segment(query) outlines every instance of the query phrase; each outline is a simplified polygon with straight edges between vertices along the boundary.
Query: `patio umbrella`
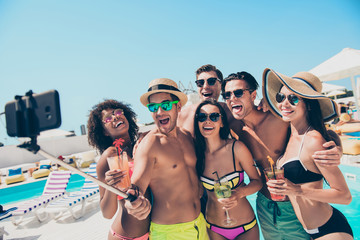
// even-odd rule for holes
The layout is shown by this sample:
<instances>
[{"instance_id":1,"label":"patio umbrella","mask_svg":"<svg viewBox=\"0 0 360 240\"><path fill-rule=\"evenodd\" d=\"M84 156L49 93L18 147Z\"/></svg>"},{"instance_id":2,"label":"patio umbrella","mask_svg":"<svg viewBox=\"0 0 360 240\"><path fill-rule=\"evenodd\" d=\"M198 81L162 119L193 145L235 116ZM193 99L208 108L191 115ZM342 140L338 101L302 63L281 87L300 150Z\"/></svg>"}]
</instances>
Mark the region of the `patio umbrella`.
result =
<instances>
[{"instance_id":1,"label":"patio umbrella","mask_svg":"<svg viewBox=\"0 0 360 240\"><path fill-rule=\"evenodd\" d=\"M327 94L335 90L340 90L338 91L344 90L347 88L344 86L331 84L323 82L322 85L322 93L326 95Z\"/></svg>"},{"instance_id":2,"label":"patio umbrella","mask_svg":"<svg viewBox=\"0 0 360 240\"><path fill-rule=\"evenodd\" d=\"M359 101L359 92L360 86L356 87L355 80L355 76L360 75L360 50L349 48L344 48L343 50L329 59L315 67L308 72L310 72L319 77L321 81L329 81L338 80L346 78L351 78L352 88L355 98L355 103L357 110L358 118L360 118ZM358 76L357 80L360 85L360 79Z\"/></svg>"}]
</instances>

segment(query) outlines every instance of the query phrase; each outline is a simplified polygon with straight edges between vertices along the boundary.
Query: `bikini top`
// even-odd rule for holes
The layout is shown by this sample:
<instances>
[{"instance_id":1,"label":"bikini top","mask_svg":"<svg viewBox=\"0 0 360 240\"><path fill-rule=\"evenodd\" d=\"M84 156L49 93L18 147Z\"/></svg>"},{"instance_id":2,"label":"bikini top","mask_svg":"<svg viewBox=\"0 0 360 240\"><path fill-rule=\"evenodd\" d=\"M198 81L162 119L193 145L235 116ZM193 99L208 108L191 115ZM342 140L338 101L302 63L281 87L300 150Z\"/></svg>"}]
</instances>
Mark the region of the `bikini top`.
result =
<instances>
[{"instance_id":1,"label":"bikini top","mask_svg":"<svg viewBox=\"0 0 360 240\"><path fill-rule=\"evenodd\" d=\"M236 171L236 166L235 162L234 149L235 142L234 140L232 147L232 154L233 158L234 172L229 173L225 175L220 178L220 182L222 182L229 181L231 185L231 189L234 189L238 187L244 180L244 171ZM214 191L214 189L215 179L213 179L203 176L201 176L200 179L205 189L209 190L210 191Z\"/></svg>"},{"instance_id":2,"label":"bikini top","mask_svg":"<svg viewBox=\"0 0 360 240\"><path fill-rule=\"evenodd\" d=\"M310 126L306 131L302 139L302 140L299 151L297 156L286 161L282 166L284 169L284 177L296 184L300 184L319 181L322 180L323 176L322 175L308 170L302 162L300 158L300 156L304 141L306 134L310 128Z\"/></svg>"}]
</instances>

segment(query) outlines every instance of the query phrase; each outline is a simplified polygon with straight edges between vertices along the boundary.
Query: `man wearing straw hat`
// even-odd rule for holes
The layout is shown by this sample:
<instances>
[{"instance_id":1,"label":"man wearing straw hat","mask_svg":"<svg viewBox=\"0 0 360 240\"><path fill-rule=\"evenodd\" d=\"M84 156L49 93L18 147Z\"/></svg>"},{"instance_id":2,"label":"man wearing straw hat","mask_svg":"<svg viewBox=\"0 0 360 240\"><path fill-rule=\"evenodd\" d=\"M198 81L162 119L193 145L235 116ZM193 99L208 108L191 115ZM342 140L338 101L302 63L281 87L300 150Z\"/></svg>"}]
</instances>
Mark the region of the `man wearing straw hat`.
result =
<instances>
[{"instance_id":1,"label":"man wearing straw hat","mask_svg":"<svg viewBox=\"0 0 360 240\"><path fill-rule=\"evenodd\" d=\"M182 107L187 101L187 96L179 90L177 84L172 80L165 78L160 78L150 82L148 91L141 96L140 100L143 105L147 106L156 124L156 128L150 131L144 138L139 145L134 159L136 167L135 166L132 178L132 183L139 189L140 195L133 203L128 201L125 205L129 213L140 219L146 218L151 211L150 239L154 238L159 239L208 239L205 220L200 210L200 202L201 190L195 168L196 164L196 156L192 137L190 133L176 126L178 115ZM149 200L141 196L149 186L153 195L152 210ZM134 193L135 191L129 189L129 193Z\"/></svg>"},{"instance_id":2,"label":"man wearing straw hat","mask_svg":"<svg viewBox=\"0 0 360 240\"><path fill-rule=\"evenodd\" d=\"M253 155L254 160L261 171L270 166L267 155L276 161L284 151L286 146L289 134L289 124L276 117L270 112L265 112L258 110L254 103L258 84L253 76L246 72L237 72L229 75L224 81L222 85L222 94L227 104L235 119L242 120L246 126L240 131L235 132L248 147ZM270 194L266 186L264 174L262 174L264 186L258 193L257 198L257 212L261 228L264 238L268 240L285 239L298 239L300 240L309 239L309 237L298 220L289 201L281 202L277 202L270 200ZM326 165L338 165L340 161L341 153L332 141L324 144L324 147L330 149L316 152L313 157L317 161Z\"/></svg>"}]
</instances>

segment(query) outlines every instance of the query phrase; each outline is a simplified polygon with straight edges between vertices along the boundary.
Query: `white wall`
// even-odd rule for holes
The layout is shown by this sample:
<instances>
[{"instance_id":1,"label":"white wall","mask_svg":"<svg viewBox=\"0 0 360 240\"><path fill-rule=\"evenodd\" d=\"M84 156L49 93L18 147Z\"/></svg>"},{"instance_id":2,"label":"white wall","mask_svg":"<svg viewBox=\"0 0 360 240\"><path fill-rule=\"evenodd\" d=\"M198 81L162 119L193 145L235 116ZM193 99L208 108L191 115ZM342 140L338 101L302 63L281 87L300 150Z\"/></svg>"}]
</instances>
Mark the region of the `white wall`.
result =
<instances>
[{"instance_id":1,"label":"white wall","mask_svg":"<svg viewBox=\"0 0 360 240\"><path fill-rule=\"evenodd\" d=\"M38 142L38 145L40 145L41 149L56 157L60 155L66 155L93 150L93 148L88 145L87 135L83 135L81 136L66 137L60 138L56 138L49 140L43 140ZM16 165L27 163L32 163L36 162L45 158L39 154L34 154L24 149L21 149L13 145L8 146L0 147L0 168L4 168Z\"/></svg>"}]
</instances>

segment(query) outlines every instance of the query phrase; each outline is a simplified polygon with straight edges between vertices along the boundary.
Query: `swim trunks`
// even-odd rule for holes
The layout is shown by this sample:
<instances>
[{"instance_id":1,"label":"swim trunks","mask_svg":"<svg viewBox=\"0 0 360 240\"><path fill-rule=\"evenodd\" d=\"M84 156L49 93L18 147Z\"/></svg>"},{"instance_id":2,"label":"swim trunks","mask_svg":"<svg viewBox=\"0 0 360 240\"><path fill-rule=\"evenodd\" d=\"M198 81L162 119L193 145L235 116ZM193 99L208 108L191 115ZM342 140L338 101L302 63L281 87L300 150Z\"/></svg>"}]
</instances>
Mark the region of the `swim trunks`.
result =
<instances>
[{"instance_id":1,"label":"swim trunks","mask_svg":"<svg viewBox=\"0 0 360 240\"><path fill-rule=\"evenodd\" d=\"M166 225L164 224L157 224L151 221L150 228L150 232L149 239L152 240L196 240L209 240L206 227L206 222L202 213L194 220L189 222L183 223Z\"/></svg>"},{"instance_id":2,"label":"swim trunks","mask_svg":"<svg viewBox=\"0 0 360 240\"><path fill-rule=\"evenodd\" d=\"M347 220L343 214L340 211L333 207L333 213L329 220L323 225L317 228L313 229L305 229L306 232L314 239L316 239L331 233L340 232L348 233L349 235L353 236L353 233L351 228Z\"/></svg>"},{"instance_id":3,"label":"swim trunks","mask_svg":"<svg viewBox=\"0 0 360 240\"><path fill-rule=\"evenodd\" d=\"M113 236L120 240L148 240L149 233L144 234L143 236L134 238L126 237L123 236L117 233L111 228L110 227L110 231L112 235Z\"/></svg>"},{"instance_id":4,"label":"swim trunks","mask_svg":"<svg viewBox=\"0 0 360 240\"><path fill-rule=\"evenodd\" d=\"M310 236L306 233L298 219L294 211L290 201L282 202L276 202L269 199L265 197L262 193L258 192L256 202L256 206L257 214L260 225L261 230L265 240L309 240Z\"/></svg>"}]
</instances>

